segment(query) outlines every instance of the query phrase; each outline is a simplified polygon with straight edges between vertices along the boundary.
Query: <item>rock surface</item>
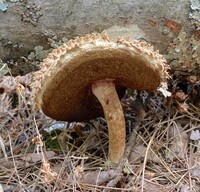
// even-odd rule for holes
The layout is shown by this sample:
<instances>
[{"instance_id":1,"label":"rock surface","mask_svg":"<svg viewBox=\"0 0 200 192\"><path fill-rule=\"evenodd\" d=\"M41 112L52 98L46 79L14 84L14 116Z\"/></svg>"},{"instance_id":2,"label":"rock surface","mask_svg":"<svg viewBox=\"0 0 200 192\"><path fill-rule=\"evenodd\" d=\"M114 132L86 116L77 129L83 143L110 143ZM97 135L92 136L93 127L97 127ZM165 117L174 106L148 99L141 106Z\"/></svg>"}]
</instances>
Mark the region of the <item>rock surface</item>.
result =
<instances>
[{"instance_id":1,"label":"rock surface","mask_svg":"<svg viewBox=\"0 0 200 192\"><path fill-rule=\"evenodd\" d=\"M49 48L48 38L57 38L59 39L63 37L71 38L75 36L82 35L96 31L97 32L101 32L105 29L116 25L131 28L135 25L134 34L136 29L141 32L141 37L152 43L159 49L164 52L168 43L173 37L178 35L170 28L170 21L176 21L171 25L179 23L182 28L187 31L191 28L189 20L190 3L189 0L183 0L179 1L175 0L171 0L167 1L163 0L147 0L143 1L123 0L106 0L102 1L98 0L56 0L52 1L42 0L24 0L22 1L17 1L14 3L10 1L6 3L8 6L6 11L0 11L0 56L3 60L19 58L19 56L26 55L37 45L41 45L45 48Z\"/></svg>"}]
</instances>

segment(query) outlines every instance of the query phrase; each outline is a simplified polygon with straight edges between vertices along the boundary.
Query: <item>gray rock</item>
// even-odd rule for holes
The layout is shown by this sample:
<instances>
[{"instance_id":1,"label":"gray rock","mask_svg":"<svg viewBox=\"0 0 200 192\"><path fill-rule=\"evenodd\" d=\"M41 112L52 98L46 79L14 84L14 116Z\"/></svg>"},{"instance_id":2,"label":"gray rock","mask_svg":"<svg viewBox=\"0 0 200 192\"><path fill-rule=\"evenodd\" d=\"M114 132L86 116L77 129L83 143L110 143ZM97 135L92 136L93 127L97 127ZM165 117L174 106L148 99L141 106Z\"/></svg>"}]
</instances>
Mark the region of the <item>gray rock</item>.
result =
<instances>
[{"instance_id":1,"label":"gray rock","mask_svg":"<svg viewBox=\"0 0 200 192\"><path fill-rule=\"evenodd\" d=\"M9 8L4 12L0 12L0 56L3 60L16 58L20 56L27 56L30 51L34 49L34 47L40 45L44 47L44 49L49 48L48 37L61 39L63 37L71 38L78 35L80 36L94 31L101 32L105 29L114 26L122 26L124 27L135 26L139 29L146 40L154 44L156 48L163 52L166 50L166 46L173 37L177 35L166 28L165 23L165 19L170 19L181 24L185 31L191 29L188 17L189 17L190 4L189 0L171 0L167 1L163 0L148 0L142 1L126 0L56 0L52 1L44 0L31 0L25 1L7 2Z\"/></svg>"}]
</instances>

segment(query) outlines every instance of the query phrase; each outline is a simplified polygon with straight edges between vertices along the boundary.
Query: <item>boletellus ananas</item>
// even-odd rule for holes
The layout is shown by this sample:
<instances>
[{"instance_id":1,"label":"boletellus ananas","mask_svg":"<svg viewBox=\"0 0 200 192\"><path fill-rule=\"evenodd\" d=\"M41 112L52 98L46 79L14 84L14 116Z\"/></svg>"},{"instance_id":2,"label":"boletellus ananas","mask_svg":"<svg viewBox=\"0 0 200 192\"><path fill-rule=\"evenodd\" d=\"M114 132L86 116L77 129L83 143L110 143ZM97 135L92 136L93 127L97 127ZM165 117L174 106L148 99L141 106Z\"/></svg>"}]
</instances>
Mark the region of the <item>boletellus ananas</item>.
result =
<instances>
[{"instance_id":1,"label":"boletellus ananas","mask_svg":"<svg viewBox=\"0 0 200 192\"><path fill-rule=\"evenodd\" d=\"M160 85L168 76L167 71L168 67L164 58L156 51L154 51L153 47L145 42L137 41L130 41L120 38L115 42L111 41L107 35L102 36L95 33L71 40L54 50L41 64L41 69L35 73L34 81L32 84L34 101L37 108L42 110L48 116L54 119L71 122L78 121L84 121L96 118L104 115L107 121L109 138L109 153L108 157L111 162L118 163L124 153L126 132L125 131L125 123L124 116L120 100L123 96L125 88L130 88L138 90L143 90L149 92L156 90Z\"/></svg>"}]
</instances>

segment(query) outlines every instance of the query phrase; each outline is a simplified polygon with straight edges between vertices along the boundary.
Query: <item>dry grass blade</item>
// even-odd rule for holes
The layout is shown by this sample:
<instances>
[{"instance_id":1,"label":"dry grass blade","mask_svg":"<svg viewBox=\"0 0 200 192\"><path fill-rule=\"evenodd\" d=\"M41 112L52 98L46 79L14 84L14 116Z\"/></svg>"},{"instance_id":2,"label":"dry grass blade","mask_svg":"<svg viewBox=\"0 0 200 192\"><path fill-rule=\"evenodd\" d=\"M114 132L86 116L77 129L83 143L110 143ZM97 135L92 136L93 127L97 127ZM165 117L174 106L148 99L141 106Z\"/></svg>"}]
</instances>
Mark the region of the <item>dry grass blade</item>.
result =
<instances>
[{"instance_id":1,"label":"dry grass blade","mask_svg":"<svg viewBox=\"0 0 200 192\"><path fill-rule=\"evenodd\" d=\"M7 156L5 148L5 144L1 136L0 137L0 147L2 150L5 158L7 161Z\"/></svg>"},{"instance_id":2,"label":"dry grass blade","mask_svg":"<svg viewBox=\"0 0 200 192\"><path fill-rule=\"evenodd\" d=\"M145 156L143 164L142 175L142 180L141 187L142 185L141 192L145 191L144 190L144 183L145 169L145 165L146 167L148 153L152 143L156 134L158 130L158 127L154 132L154 133L149 142L145 153Z\"/></svg>"}]
</instances>

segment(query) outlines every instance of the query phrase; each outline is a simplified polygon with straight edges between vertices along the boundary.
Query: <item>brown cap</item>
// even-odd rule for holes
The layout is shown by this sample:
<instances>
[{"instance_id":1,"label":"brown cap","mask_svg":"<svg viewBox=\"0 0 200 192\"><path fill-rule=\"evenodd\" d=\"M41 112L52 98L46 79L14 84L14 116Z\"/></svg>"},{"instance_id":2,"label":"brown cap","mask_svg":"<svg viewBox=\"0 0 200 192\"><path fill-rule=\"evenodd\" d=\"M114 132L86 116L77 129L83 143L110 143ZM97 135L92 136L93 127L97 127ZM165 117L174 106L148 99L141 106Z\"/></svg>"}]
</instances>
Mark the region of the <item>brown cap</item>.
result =
<instances>
[{"instance_id":1,"label":"brown cap","mask_svg":"<svg viewBox=\"0 0 200 192\"><path fill-rule=\"evenodd\" d=\"M130 42L128 40L120 39L115 42L111 41L106 35L104 36L94 33L72 40L56 49L41 63L41 70L35 73L34 83L32 84L33 92L33 97L36 103L37 108L42 109L45 114L56 120L75 121L83 121L98 117L103 115L102 107L91 91L91 86L94 81L105 79L114 79L115 84L119 93L123 96L123 92L122 87L127 87L139 90L154 91L160 84L162 80L168 77L167 68L168 70L164 57L154 50L153 47L145 42L136 41Z\"/></svg>"}]
</instances>

